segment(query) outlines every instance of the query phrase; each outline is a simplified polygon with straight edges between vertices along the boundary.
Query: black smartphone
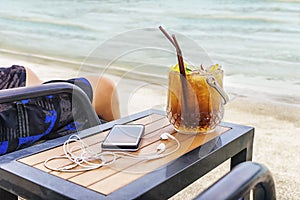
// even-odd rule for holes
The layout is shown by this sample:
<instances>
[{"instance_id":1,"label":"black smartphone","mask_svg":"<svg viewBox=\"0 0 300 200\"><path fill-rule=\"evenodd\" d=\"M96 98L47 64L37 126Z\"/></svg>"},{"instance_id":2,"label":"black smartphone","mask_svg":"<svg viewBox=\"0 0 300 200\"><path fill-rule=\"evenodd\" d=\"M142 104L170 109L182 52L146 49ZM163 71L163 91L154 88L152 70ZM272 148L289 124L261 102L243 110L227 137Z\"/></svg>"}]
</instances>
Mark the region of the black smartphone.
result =
<instances>
[{"instance_id":1,"label":"black smartphone","mask_svg":"<svg viewBox=\"0 0 300 200\"><path fill-rule=\"evenodd\" d=\"M125 125L114 125L104 140L102 144L102 149L105 150L119 150L134 151L138 150L140 142L144 132L144 125L138 124L127 124Z\"/></svg>"}]
</instances>

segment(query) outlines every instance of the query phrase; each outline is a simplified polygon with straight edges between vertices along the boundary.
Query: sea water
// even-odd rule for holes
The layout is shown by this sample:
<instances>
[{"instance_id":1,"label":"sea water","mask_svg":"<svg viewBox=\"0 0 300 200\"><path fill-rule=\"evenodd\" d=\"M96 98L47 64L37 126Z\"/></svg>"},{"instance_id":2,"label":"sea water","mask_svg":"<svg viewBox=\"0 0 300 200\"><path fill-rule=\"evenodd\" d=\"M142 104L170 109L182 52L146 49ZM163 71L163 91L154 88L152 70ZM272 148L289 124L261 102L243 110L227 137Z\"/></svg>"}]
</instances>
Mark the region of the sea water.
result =
<instances>
[{"instance_id":1,"label":"sea water","mask_svg":"<svg viewBox=\"0 0 300 200\"><path fill-rule=\"evenodd\" d=\"M206 64L201 62L200 52L185 44L192 41L198 45L208 56L212 63L219 63L225 70L225 83L231 92L246 93L253 95L257 92L274 95L286 96L292 98L294 104L300 104L300 2L289 0L258 0L244 1L216 0L212 1L200 0L177 1L169 0L106 0L101 1L85 0L70 1L66 0L34 0L20 1L0 0L0 52L5 53L20 54L35 57L81 64L84 63L85 70L93 71L95 67L104 68L111 66L107 73L121 75L125 73L130 77L164 82L167 78L167 73L169 66L176 63L175 50L162 35L157 27L161 25L171 33L176 33L184 55L194 52L191 59L195 65ZM148 48L150 44L155 43L159 46Z\"/></svg>"}]
</instances>

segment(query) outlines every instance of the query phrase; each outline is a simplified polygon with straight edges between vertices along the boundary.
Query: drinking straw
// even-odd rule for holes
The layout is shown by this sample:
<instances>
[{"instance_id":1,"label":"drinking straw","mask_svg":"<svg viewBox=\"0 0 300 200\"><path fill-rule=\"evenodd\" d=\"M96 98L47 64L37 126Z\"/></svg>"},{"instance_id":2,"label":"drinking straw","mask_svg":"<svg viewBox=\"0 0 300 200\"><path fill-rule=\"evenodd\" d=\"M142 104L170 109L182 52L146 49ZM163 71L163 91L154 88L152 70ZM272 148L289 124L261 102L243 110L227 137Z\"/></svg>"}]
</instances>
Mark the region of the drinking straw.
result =
<instances>
[{"instance_id":1,"label":"drinking straw","mask_svg":"<svg viewBox=\"0 0 300 200\"><path fill-rule=\"evenodd\" d=\"M182 55L182 52L176 38L174 34L173 33L172 38L160 25L159 28L166 37L173 45L176 49L178 62L179 67L181 76L180 75L180 79L182 87L182 91L183 101L182 103L185 111L182 114L183 118L186 118L188 113L189 113L189 108L187 104L188 100L188 92L186 80L186 75L185 70L184 63Z\"/></svg>"},{"instance_id":2,"label":"drinking straw","mask_svg":"<svg viewBox=\"0 0 300 200\"><path fill-rule=\"evenodd\" d=\"M175 44L173 40L170 36L165 30L162 26L159 26L159 28L166 37L173 45L174 47L175 45Z\"/></svg>"},{"instance_id":3,"label":"drinking straw","mask_svg":"<svg viewBox=\"0 0 300 200\"><path fill-rule=\"evenodd\" d=\"M183 59L181 50L176 38L174 34L172 36L176 50L177 54L178 64L179 65L180 73L182 76L180 77L182 85L183 104L185 110L186 111L182 113L183 117L186 118L188 113L189 113L189 108L187 104L188 100L188 91L185 68Z\"/></svg>"},{"instance_id":4,"label":"drinking straw","mask_svg":"<svg viewBox=\"0 0 300 200\"><path fill-rule=\"evenodd\" d=\"M168 34L162 26L159 26L159 28L166 37L173 45L176 49L178 61L179 68L180 70L180 74L184 76L185 78L186 76L185 69L183 59L181 50L174 34L173 33L172 37Z\"/></svg>"},{"instance_id":5,"label":"drinking straw","mask_svg":"<svg viewBox=\"0 0 300 200\"><path fill-rule=\"evenodd\" d=\"M183 75L183 77L186 77L185 69L183 60L182 53L176 38L174 34L172 36L175 46L177 54L178 62L181 75Z\"/></svg>"}]
</instances>

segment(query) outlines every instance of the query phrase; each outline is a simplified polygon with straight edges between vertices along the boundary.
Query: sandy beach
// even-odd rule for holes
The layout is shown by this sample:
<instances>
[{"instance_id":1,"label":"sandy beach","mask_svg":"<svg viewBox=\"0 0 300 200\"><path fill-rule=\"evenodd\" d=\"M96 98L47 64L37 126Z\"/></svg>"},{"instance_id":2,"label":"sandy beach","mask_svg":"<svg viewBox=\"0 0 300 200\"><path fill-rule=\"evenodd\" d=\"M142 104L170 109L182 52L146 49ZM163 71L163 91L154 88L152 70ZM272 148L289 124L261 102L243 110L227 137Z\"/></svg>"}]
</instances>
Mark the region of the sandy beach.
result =
<instances>
[{"instance_id":1,"label":"sandy beach","mask_svg":"<svg viewBox=\"0 0 300 200\"><path fill-rule=\"evenodd\" d=\"M278 199L298 199L300 195L300 171L299 167L300 143L300 123L299 118L300 114L300 110L296 100L288 104L279 103L274 101L270 101L264 98L252 98L248 96L240 95L234 95L234 98L226 105L224 121L247 125L255 127L255 137L253 161L261 163L265 165L272 171L276 184L276 190ZM150 108L165 109L166 97L166 87L162 85L157 85L135 80L123 79L119 77L108 75L116 84L119 94L122 117L131 114ZM2 67L17 64L31 67L44 81L55 78L66 78L78 76L78 67L63 67L58 63L45 62L45 60L29 59L26 56L18 57L2 54L0 57ZM223 175L228 172L229 166L228 161L181 192L171 199L191 199L202 190ZM282 96L282 101L285 101L284 96ZM232 97L231 91L228 91L231 96Z\"/></svg>"},{"instance_id":2,"label":"sandy beach","mask_svg":"<svg viewBox=\"0 0 300 200\"><path fill-rule=\"evenodd\" d=\"M178 1L169 0L159 1L118 1L62 0L58 1L44 0L13 1L3 0L0 4L0 48L0 67L16 64L30 67L44 81L55 79L65 79L93 74L100 75L102 70L112 67L103 74L113 80L116 85L120 101L121 115L125 116L151 108L165 110L167 98L167 74L170 66L177 62L174 48L158 29L161 25L171 34L175 34L181 47L185 61L196 66L202 64L207 67L218 62L225 70L224 87L231 99L225 107L224 121L255 127L253 161L266 165L273 174L276 185L277 199L287 200L300 199L300 61L299 57L300 53L300 0L236 1L212 1L200 0ZM230 170L228 161L223 164L176 195L171 199L191 199Z\"/></svg>"}]
</instances>

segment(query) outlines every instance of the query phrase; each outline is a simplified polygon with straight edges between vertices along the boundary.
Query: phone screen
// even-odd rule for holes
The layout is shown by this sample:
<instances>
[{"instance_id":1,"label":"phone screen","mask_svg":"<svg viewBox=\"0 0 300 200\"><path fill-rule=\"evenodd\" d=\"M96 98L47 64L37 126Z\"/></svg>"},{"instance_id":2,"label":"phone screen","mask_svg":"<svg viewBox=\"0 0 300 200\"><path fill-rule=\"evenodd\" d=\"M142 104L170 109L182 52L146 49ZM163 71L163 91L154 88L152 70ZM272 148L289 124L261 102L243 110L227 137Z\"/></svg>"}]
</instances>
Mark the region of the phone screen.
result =
<instances>
[{"instance_id":1,"label":"phone screen","mask_svg":"<svg viewBox=\"0 0 300 200\"><path fill-rule=\"evenodd\" d=\"M104 140L102 144L102 148L105 150L122 150L133 151L138 150L141 139L144 132L144 125L130 124L126 124L128 125L117 125L113 126L113 127L107 136Z\"/></svg>"}]
</instances>

